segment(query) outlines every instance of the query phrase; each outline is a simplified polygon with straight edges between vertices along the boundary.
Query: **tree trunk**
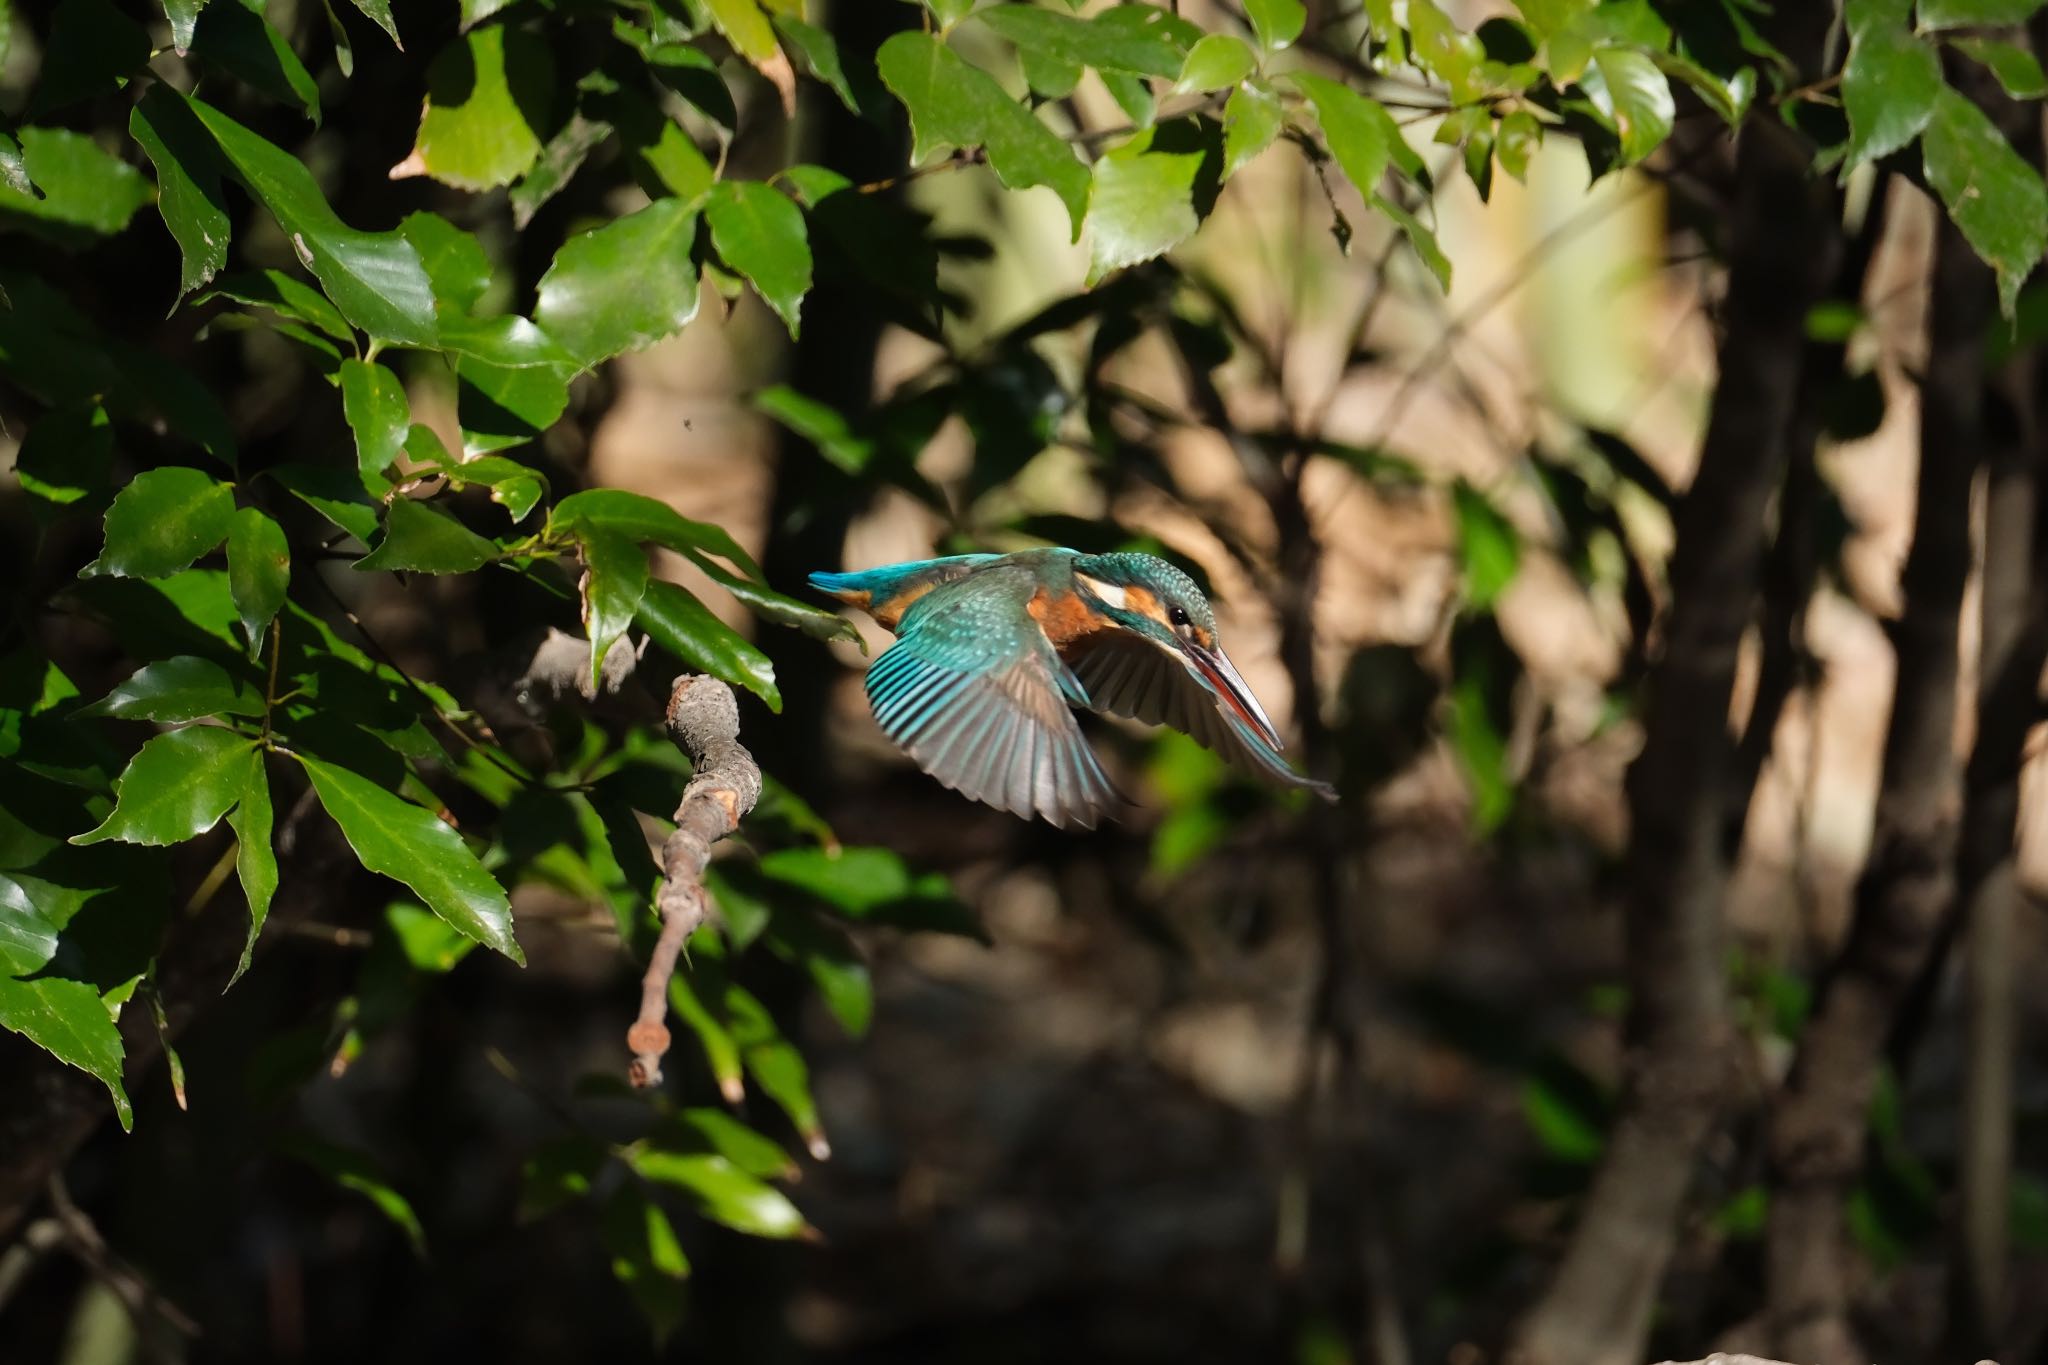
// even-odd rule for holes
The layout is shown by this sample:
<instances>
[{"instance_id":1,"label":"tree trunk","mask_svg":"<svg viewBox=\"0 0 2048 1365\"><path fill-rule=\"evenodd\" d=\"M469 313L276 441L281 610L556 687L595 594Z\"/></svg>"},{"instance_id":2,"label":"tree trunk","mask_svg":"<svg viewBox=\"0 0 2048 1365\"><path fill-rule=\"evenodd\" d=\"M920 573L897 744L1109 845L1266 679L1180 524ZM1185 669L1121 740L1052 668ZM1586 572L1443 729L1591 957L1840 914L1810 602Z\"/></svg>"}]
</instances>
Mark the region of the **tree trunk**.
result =
<instances>
[{"instance_id":1,"label":"tree trunk","mask_svg":"<svg viewBox=\"0 0 2048 1365\"><path fill-rule=\"evenodd\" d=\"M1829 1365L1861 1358L1848 1322L1848 1251L1843 1238L1842 1206L1862 1164L1867 1115L1888 1030L1934 939L1953 890L1958 768L1954 741L1958 699L1960 614L1972 563L1970 503L1981 439L1982 341L1995 307L1991 272L1945 219L1939 231L1933 272L1929 362L1921 393L1921 456L1913 543L1902 575L1904 608L1892 631L1898 666L1869 863L1859 880L1848 938L1829 972L1770 1124L1772 1197L1767 1249L1769 1313L1774 1341L1784 1354Z\"/></svg>"},{"instance_id":2,"label":"tree trunk","mask_svg":"<svg viewBox=\"0 0 2048 1365\"><path fill-rule=\"evenodd\" d=\"M1809 152L1778 128L1758 123L1740 145L1718 386L1697 473L1679 508L1665 649L1651 676L1644 749L1629 773L1631 828L1626 917L1630 1011L1624 1091L1615 1127L1556 1278L1513 1335L1512 1355L1542 1365L1634 1365L1641 1357L1698 1152L1718 1112L1731 1073L1721 906L1729 862L1722 839L1735 760L1728 722L1739 646L1750 619L1766 545L1769 507L1785 471L1786 438L1800 375L1807 312L1831 276L1839 246L1839 196L1808 173Z\"/></svg>"}]
</instances>

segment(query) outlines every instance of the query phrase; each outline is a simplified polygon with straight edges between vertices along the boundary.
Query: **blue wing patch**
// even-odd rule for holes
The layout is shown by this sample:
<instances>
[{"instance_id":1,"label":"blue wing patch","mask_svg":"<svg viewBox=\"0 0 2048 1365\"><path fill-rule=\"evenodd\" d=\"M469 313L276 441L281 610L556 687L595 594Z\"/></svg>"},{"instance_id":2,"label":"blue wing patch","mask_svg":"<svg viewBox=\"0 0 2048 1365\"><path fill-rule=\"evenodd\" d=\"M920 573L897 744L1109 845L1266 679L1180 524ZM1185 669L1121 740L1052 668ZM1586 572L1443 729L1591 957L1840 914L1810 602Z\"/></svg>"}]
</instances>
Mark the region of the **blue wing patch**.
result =
<instances>
[{"instance_id":1,"label":"blue wing patch","mask_svg":"<svg viewBox=\"0 0 2048 1365\"><path fill-rule=\"evenodd\" d=\"M1091 826L1122 800L1082 735L1067 702L1083 696L1079 683L1022 610L1036 584L1028 571L995 570L935 589L912 605L902 622L898 640L867 672L866 689L879 724L930 775L964 795L1025 817L1041 816L1054 824Z\"/></svg>"}]
</instances>

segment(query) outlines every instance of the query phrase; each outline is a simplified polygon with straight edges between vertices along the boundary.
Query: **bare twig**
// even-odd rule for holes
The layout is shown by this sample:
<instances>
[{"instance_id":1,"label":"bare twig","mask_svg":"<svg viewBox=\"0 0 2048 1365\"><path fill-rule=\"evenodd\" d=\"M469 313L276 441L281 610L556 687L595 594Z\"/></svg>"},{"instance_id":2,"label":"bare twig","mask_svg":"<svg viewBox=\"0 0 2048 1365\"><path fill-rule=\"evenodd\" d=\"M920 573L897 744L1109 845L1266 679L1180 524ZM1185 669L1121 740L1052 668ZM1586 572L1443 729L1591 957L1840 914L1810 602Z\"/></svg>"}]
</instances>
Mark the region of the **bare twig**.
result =
<instances>
[{"instance_id":1,"label":"bare twig","mask_svg":"<svg viewBox=\"0 0 2048 1365\"><path fill-rule=\"evenodd\" d=\"M153 1286L142 1273L111 1250L93 1220L72 1200L61 1176L51 1176L48 1189L53 1217L62 1230L62 1245L128 1309L149 1356L171 1362L183 1356L165 1338L164 1328L187 1338L199 1335L199 1325Z\"/></svg>"},{"instance_id":2,"label":"bare twig","mask_svg":"<svg viewBox=\"0 0 2048 1365\"><path fill-rule=\"evenodd\" d=\"M720 680L687 674L676 681L665 715L670 736L689 756L695 769L676 812L677 828L662 848L663 883L656 900L663 926L642 981L640 1012L626 1039L634 1056L629 1076L635 1086L650 1087L661 1081L660 1061L670 1043L666 1019L668 985L684 941L706 919L707 905L701 881L713 844L733 832L760 797L762 782L759 766L739 740L738 707L731 689Z\"/></svg>"}]
</instances>

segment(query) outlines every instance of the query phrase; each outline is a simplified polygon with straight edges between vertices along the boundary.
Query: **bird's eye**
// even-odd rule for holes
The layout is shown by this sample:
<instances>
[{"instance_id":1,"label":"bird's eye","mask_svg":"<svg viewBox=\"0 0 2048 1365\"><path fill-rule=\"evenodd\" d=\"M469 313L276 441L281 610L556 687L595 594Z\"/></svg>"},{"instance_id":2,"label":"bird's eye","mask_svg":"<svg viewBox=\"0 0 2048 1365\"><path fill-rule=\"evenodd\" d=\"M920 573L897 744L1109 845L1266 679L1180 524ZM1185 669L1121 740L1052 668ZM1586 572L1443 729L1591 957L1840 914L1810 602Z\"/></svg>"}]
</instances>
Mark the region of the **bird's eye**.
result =
<instances>
[{"instance_id":1,"label":"bird's eye","mask_svg":"<svg viewBox=\"0 0 2048 1365\"><path fill-rule=\"evenodd\" d=\"M1184 609L1178 606L1170 608L1169 615L1170 623L1176 628L1183 628L1190 625L1190 617Z\"/></svg>"}]
</instances>

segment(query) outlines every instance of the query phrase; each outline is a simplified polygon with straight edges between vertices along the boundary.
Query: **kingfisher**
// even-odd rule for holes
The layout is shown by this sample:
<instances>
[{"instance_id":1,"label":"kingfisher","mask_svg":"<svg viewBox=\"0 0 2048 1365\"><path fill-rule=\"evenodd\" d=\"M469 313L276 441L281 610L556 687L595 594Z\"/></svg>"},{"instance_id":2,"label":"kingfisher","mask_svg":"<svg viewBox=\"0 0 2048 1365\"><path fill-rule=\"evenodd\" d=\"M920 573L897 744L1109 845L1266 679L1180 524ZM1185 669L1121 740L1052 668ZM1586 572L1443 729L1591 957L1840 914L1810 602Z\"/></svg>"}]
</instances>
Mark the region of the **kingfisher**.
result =
<instances>
[{"instance_id":1,"label":"kingfisher","mask_svg":"<svg viewBox=\"0 0 2048 1365\"><path fill-rule=\"evenodd\" d=\"M880 727L927 773L973 800L1057 826L1091 826L1123 801L1080 731L1071 707L1172 726L1256 776L1335 800L1333 788L1295 773L1282 756L1283 740L1220 645L1213 609L1192 578L1162 558L1136 551L1089 555L1061 547L1004 554L972 554L890 565L852 573L813 573L811 586L865 612L897 638L866 672L865 689Z\"/></svg>"}]
</instances>

